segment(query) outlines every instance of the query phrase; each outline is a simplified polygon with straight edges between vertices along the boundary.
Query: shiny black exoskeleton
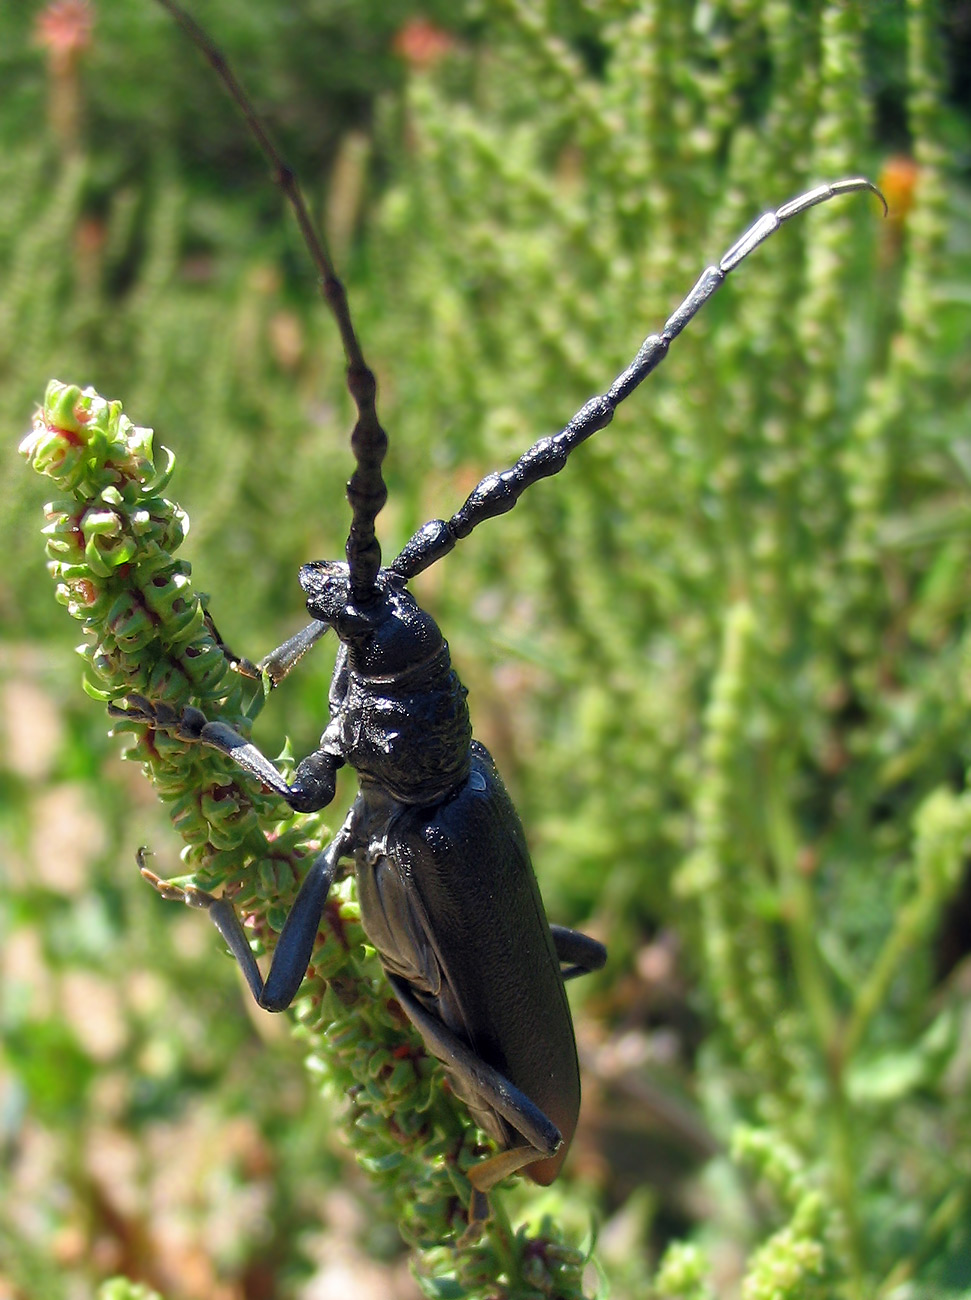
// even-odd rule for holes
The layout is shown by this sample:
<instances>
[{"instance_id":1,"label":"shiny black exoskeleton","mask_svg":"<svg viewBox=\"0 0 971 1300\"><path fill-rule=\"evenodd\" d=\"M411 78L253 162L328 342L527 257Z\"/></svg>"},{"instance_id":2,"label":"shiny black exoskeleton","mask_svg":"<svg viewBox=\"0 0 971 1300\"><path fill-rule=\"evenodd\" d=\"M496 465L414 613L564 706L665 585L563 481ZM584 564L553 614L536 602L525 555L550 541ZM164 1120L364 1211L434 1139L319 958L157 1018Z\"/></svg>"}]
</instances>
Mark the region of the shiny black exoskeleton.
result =
<instances>
[{"instance_id":1,"label":"shiny black exoskeleton","mask_svg":"<svg viewBox=\"0 0 971 1300\"><path fill-rule=\"evenodd\" d=\"M617 408L664 359L670 345L736 267L787 220L845 193L877 189L862 177L822 184L759 218L717 262L706 269L659 333L651 334L607 391L587 402L558 433L540 438L509 469L486 476L452 518L423 524L387 569L373 527L387 496L381 468L388 441L376 415L374 377L364 361L344 292L323 239L310 220L300 190L226 62L203 30L172 0L160 0L207 58L245 117L298 221L345 348L348 387L359 414L350 442L356 465L347 489L351 520L343 561L306 564L299 575L313 622L260 663L276 684L329 627L342 642L330 694L330 719L316 751L297 766L291 784L247 739L191 707L178 715L140 696L128 699L128 714L225 752L299 811L323 809L334 796L337 768L349 763L359 776L360 792L340 831L313 863L290 910L265 983L229 901L186 890L186 901L206 907L243 968L254 995L263 1007L280 1010L292 1001L306 971L327 895L342 860L354 860L364 924L400 1003L432 1053L445 1063L456 1091L502 1150L472 1170L474 1217L484 1214L483 1194L507 1173L522 1168L541 1184L556 1177L576 1125L580 1094L577 1055L563 981L604 964L603 945L576 932L548 925L530 862L522 826L488 752L472 739L465 690L454 673L442 632L406 591L406 581L439 561L480 524L513 508L527 487L560 471L579 444L610 423Z\"/></svg>"},{"instance_id":2,"label":"shiny black exoskeleton","mask_svg":"<svg viewBox=\"0 0 971 1300\"><path fill-rule=\"evenodd\" d=\"M442 632L404 589L404 580L385 569L377 575L378 598L362 610L351 605L347 565L309 564L300 571L309 613L342 639L330 695L331 718L316 754L353 766L360 779L360 794L338 838L346 837L344 852L354 857L363 925L408 1015L429 1047L448 1066L458 1094L484 1129L508 1151L516 1152L536 1181L549 1182L556 1176L577 1121L580 1089L573 1032L561 971L561 959L575 968L569 974L602 966L606 954L601 945L571 931L550 931L528 853L521 822L485 747L472 741L465 690L452 667ZM515 1156L499 1163L501 1173L517 1164ZM290 981L307 967L302 953Z\"/></svg>"}]
</instances>

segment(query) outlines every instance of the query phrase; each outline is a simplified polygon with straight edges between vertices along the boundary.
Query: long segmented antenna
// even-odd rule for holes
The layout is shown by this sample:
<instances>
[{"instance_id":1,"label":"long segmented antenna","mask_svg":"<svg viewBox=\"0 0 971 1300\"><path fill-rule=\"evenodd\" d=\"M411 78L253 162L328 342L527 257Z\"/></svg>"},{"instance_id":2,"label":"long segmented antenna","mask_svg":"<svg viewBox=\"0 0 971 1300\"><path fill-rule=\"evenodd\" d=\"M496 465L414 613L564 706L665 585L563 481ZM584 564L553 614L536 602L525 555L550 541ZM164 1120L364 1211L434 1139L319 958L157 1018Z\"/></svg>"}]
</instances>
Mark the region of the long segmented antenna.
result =
<instances>
[{"instance_id":1,"label":"long segmented antenna","mask_svg":"<svg viewBox=\"0 0 971 1300\"><path fill-rule=\"evenodd\" d=\"M631 364L620 374L606 393L588 401L559 433L539 439L506 471L493 472L481 480L451 520L430 520L415 533L389 567L407 580L439 561L482 522L512 510L522 493L535 482L560 472L574 448L611 422L617 406L663 361L672 342L726 279L727 275L789 219L835 197L864 189L878 195L888 216L888 205L881 191L866 178L850 178L817 187L762 215L722 257L717 265L708 267L665 325L661 334L648 335Z\"/></svg>"},{"instance_id":2,"label":"long segmented antenna","mask_svg":"<svg viewBox=\"0 0 971 1300\"><path fill-rule=\"evenodd\" d=\"M250 131L270 165L275 183L280 187L293 212L318 273L321 291L338 325L347 363L346 384L359 414L350 440L356 467L346 489L352 515L346 547L353 603L365 606L377 596L376 578L381 565L381 551L373 526L388 494L380 467L389 441L378 419L375 405L376 381L366 363L353 326L345 290L337 275L323 232L317 230L311 220L294 173L280 155L227 61L202 26L173 0L157 0L168 11L207 60L242 114Z\"/></svg>"}]
</instances>

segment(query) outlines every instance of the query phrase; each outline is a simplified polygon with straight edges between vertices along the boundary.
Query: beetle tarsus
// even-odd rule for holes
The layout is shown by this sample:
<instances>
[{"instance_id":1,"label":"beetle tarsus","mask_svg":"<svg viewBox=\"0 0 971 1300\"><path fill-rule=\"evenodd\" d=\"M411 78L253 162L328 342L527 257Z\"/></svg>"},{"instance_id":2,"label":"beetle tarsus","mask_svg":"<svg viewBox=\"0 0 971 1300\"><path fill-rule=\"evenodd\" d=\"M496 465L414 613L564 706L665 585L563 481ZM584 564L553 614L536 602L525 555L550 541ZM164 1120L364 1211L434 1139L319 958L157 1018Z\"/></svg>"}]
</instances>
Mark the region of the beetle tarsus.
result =
<instances>
[{"instance_id":1,"label":"beetle tarsus","mask_svg":"<svg viewBox=\"0 0 971 1300\"><path fill-rule=\"evenodd\" d=\"M204 609L204 620L207 630L233 671L250 679L260 680L262 675L260 665L255 664L244 656L238 656L227 644L218 629L208 610Z\"/></svg>"}]
</instances>

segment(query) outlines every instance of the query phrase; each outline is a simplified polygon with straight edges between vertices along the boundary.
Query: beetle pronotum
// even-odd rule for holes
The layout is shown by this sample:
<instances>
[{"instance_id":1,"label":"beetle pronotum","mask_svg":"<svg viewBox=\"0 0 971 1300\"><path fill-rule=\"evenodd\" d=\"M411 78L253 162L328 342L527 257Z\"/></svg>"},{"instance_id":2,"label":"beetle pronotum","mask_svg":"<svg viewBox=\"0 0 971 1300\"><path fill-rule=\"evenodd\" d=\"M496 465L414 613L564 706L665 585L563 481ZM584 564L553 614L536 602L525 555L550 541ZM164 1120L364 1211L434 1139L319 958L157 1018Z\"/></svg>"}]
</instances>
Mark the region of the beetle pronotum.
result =
<instances>
[{"instance_id":1,"label":"beetle pronotum","mask_svg":"<svg viewBox=\"0 0 971 1300\"><path fill-rule=\"evenodd\" d=\"M160 0L211 64L241 111L294 212L340 334L347 362L347 385L359 414L350 442L356 466L346 489L351 516L344 561L305 563L299 576L312 622L256 665L235 661L243 673L265 672L276 685L329 628L341 643L330 691L330 719L316 750L297 766L290 782L249 740L194 708L175 711L133 694L116 713L216 748L299 811L319 811L334 798L337 768L348 763L359 777L359 793L342 827L312 864L291 909L264 981L231 903L198 890L177 891L188 902L206 908L241 966L256 1001L274 1011L290 1005L304 976L329 890L345 858L354 861L364 927L379 956L396 997L481 1127L496 1140L501 1151L472 1170L474 1218L486 1214L485 1193L507 1174L520 1169L540 1184L555 1179L576 1126L580 1095L578 1064L564 980L602 966L607 954L600 943L574 931L548 925L519 819L486 748L473 740L466 698L440 629L407 591L407 581L436 563L484 521L511 510L527 487L560 471L578 445L610 423L616 408L662 362L672 343L734 268L791 218L843 194L866 190L883 195L865 178L849 178L818 186L763 215L702 275L659 332L650 335L606 392L587 402L557 434L539 439L508 469L485 476L451 518L424 523L390 564L383 566L374 524L387 496L381 467L388 441L376 414L374 376L366 364L326 242L310 219L295 177L280 156L235 76L207 34L172 0Z\"/></svg>"}]
</instances>

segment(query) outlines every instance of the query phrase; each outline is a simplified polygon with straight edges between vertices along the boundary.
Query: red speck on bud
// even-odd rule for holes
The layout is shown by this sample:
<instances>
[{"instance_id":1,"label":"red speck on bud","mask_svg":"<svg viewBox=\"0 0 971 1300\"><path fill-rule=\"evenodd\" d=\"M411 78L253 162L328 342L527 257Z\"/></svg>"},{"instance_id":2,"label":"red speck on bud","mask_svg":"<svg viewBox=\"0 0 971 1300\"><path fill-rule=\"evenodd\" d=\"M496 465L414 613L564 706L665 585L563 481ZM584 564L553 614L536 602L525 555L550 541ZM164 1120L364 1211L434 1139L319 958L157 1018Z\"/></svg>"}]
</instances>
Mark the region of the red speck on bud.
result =
<instances>
[{"instance_id":1,"label":"red speck on bud","mask_svg":"<svg viewBox=\"0 0 971 1300\"><path fill-rule=\"evenodd\" d=\"M51 423L47 423L46 427L51 434L55 434L61 437L72 446L77 447L83 446L83 440L76 431L58 426ZM84 412L83 421L90 418L88 414ZM78 422L83 422L80 418Z\"/></svg>"}]
</instances>

